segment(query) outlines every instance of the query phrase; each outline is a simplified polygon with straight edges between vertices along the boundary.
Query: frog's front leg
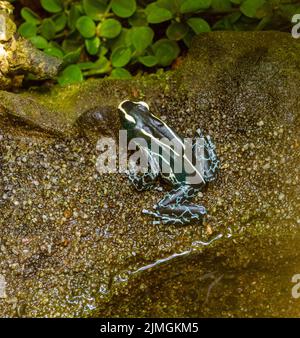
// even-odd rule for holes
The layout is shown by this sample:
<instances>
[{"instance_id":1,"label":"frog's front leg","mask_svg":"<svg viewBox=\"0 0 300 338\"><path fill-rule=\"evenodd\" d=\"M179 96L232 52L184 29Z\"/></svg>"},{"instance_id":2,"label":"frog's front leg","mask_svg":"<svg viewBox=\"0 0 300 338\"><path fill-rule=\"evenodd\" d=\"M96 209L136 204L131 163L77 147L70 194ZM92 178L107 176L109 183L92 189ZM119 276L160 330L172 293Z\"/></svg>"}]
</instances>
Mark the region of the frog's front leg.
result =
<instances>
[{"instance_id":1,"label":"frog's front leg","mask_svg":"<svg viewBox=\"0 0 300 338\"><path fill-rule=\"evenodd\" d=\"M149 190L155 187L155 183L157 178L157 176L150 172L144 173L137 173L133 171L129 171L128 176L129 181L133 184L135 188L139 191Z\"/></svg>"},{"instance_id":2,"label":"frog's front leg","mask_svg":"<svg viewBox=\"0 0 300 338\"><path fill-rule=\"evenodd\" d=\"M154 157L153 156L152 157L150 152L147 152L148 166L148 171L146 172L139 172L133 163L129 163L129 170L127 174L129 180L135 187L138 191L142 191L149 190L155 187L157 178L158 178L159 174L159 168Z\"/></svg>"},{"instance_id":3,"label":"frog's front leg","mask_svg":"<svg viewBox=\"0 0 300 338\"><path fill-rule=\"evenodd\" d=\"M182 185L177 187L171 191L155 206L155 210L154 212L146 210L143 210L143 213L153 216L160 219L159 221L154 221L154 224L162 223L167 225L168 224L175 224L184 225L192 223L193 221L197 221L201 220L206 213L206 209L202 206L196 204L188 203L196 194L200 189L187 185Z\"/></svg>"}]
</instances>

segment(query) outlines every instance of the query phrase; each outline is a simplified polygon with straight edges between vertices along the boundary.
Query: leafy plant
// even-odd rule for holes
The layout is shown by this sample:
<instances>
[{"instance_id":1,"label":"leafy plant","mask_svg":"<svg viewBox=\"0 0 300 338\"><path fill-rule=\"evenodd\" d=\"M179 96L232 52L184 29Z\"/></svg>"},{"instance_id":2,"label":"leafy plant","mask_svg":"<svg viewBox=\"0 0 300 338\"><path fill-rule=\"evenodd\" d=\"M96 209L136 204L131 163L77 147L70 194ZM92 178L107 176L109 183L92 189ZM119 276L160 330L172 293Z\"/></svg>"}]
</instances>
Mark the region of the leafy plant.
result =
<instances>
[{"instance_id":1,"label":"leafy plant","mask_svg":"<svg viewBox=\"0 0 300 338\"><path fill-rule=\"evenodd\" d=\"M290 0L157 0L153 1L141 0L40 0L41 10L36 12L27 7L22 8L20 13L23 20L18 29L19 33L24 37L30 39L35 46L46 53L63 59L64 68L57 81L62 85L83 81L85 77L109 75L114 78L128 78L141 69L153 69L169 67L183 50L190 47L191 41L194 35L213 30L258 30L270 28L281 29L288 29L292 14L300 13L300 6L298 1Z\"/></svg>"}]
</instances>

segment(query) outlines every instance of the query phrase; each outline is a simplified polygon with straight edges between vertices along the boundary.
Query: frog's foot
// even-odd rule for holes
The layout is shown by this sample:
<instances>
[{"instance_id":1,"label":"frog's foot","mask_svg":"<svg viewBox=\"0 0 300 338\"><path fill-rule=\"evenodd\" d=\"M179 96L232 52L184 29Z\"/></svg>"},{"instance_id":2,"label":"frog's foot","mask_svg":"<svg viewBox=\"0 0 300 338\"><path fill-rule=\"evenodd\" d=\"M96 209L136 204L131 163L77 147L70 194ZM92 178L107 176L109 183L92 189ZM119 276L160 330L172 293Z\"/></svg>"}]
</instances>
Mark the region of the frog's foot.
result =
<instances>
[{"instance_id":1,"label":"frog's foot","mask_svg":"<svg viewBox=\"0 0 300 338\"><path fill-rule=\"evenodd\" d=\"M178 218L172 217L166 215L162 215L159 213L157 213L143 209L145 210L141 211L145 214L152 216L159 219L152 221L153 226L154 225L163 224L167 225L172 224L184 225L187 220L183 220Z\"/></svg>"},{"instance_id":2,"label":"frog's foot","mask_svg":"<svg viewBox=\"0 0 300 338\"><path fill-rule=\"evenodd\" d=\"M146 210L143 210L143 213L154 217L160 219L153 221L153 224L163 224L167 225L171 224L180 225L185 225L190 224L196 221L202 221L204 215L207 213L205 208L203 206L194 204L187 204L179 205L175 204L171 204L166 206L157 206L155 212Z\"/></svg>"},{"instance_id":3,"label":"frog's foot","mask_svg":"<svg viewBox=\"0 0 300 338\"><path fill-rule=\"evenodd\" d=\"M200 128L198 128L195 133L196 134L195 137L198 138L204 138L205 137L203 132L202 132Z\"/></svg>"}]
</instances>

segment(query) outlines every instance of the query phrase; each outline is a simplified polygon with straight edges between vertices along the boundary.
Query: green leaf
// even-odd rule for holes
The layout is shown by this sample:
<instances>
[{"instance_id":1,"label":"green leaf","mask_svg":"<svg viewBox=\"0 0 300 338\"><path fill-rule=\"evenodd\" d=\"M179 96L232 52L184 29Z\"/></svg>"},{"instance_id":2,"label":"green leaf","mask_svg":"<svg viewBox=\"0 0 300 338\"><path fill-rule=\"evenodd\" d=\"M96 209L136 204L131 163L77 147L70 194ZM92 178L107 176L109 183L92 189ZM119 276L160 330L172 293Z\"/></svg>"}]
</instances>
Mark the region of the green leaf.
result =
<instances>
[{"instance_id":1,"label":"green leaf","mask_svg":"<svg viewBox=\"0 0 300 338\"><path fill-rule=\"evenodd\" d=\"M180 7L185 0L157 0L156 5L159 7L164 8L170 11L173 15L180 12Z\"/></svg>"},{"instance_id":2,"label":"green leaf","mask_svg":"<svg viewBox=\"0 0 300 338\"><path fill-rule=\"evenodd\" d=\"M89 69L83 73L86 76L90 76L99 75L103 74L108 73L111 71L111 64L107 58L103 56L102 56L95 62L94 63L92 62L80 64L79 65L81 69Z\"/></svg>"},{"instance_id":3,"label":"green leaf","mask_svg":"<svg viewBox=\"0 0 300 338\"><path fill-rule=\"evenodd\" d=\"M58 14L52 17L52 19L55 25L55 31L58 32L62 31L65 27L67 23L67 17L63 12L62 14Z\"/></svg>"},{"instance_id":4,"label":"green leaf","mask_svg":"<svg viewBox=\"0 0 300 338\"><path fill-rule=\"evenodd\" d=\"M264 25L268 23L267 22L271 20L273 13L273 5L270 3L265 2L265 4L259 8L258 9L256 12L256 18L261 19L265 19L267 20L263 20L259 26L258 27L262 27L263 30ZM257 26L256 29L257 30Z\"/></svg>"},{"instance_id":5,"label":"green leaf","mask_svg":"<svg viewBox=\"0 0 300 338\"><path fill-rule=\"evenodd\" d=\"M210 26L209 25L204 19L198 18L191 18L187 20L187 24L193 29L193 31L197 34L205 32L210 32L211 30Z\"/></svg>"},{"instance_id":6,"label":"green leaf","mask_svg":"<svg viewBox=\"0 0 300 338\"><path fill-rule=\"evenodd\" d=\"M23 19L27 22L34 24L39 24L41 20L39 16L29 8L27 7L23 7L21 11L21 15Z\"/></svg>"},{"instance_id":7,"label":"green leaf","mask_svg":"<svg viewBox=\"0 0 300 338\"><path fill-rule=\"evenodd\" d=\"M125 18L132 16L136 10L136 0L112 0L112 9L115 14L120 17Z\"/></svg>"},{"instance_id":8,"label":"green leaf","mask_svg":"<svg viewBox=\"0 0 300 338\"><path fill-rule=\"evenodd\" d=\"M112 64L114 67L119 68L123 67L127 64L128 64L131 58L132 54L131 50L130 48L126 48L120 47L113 51L111 58Z\"/></svg>"},{"instance_id":9,"label":"green leaf","mask_svg":"<svg viewBox=\"0 0 300 338\"><path fill-rule=\"evenodd\" d=\"M109 51L107 47L103 45L100 45L98 56L99 54L99 57L104 56L106 55L108 51Z\"/></svg>"},{"instance_id":10,"label":"green leaf","mask_svg":"<svg viewBox=\"0 0 300 338\"><path fill-rule=\"evenodd\" d=\"M216 11L221 12L225 11L224 12L228 11L232 8L231 1L229 0L212 0L212 8Z\"/></svg>"},{"instance_id":11,"label":"green leaf","mask_svg":"<svg viewBox=\"0 0 300 338\"><path fill-rule=\"evenodd\" d=\"M114 19L107 19L98 25L97 30L99 36L107 38L112 39L116 37L120 34L122 27L119 21L118 21Z\"/></svg>"},{"instance_id":12,"label":"green leaf","mask_svg":"<svg viewBox=\"0 0 300 338\"><path fill-rule=\"evenodd\" d=\"M235 12L224 17L220 20L215 23L213 27L213 30L235 30L235 26L234 24L239 20L242 15L242 13L240 12Z\"/></svg>"},{"instance_id":13,"label":"green leaf","mask_svg":"<svg viewBox=\"0 0 300 338\"><path fill-rule=\"evenodd\" d=\"M134 48L138 51L142 51L146 49L150 44L151 46L154 37L154 33L152 29L150 27L144 26L146 27L136 27L132 28L131 38Z\"/></svg>"},{"instance_id":14,"label":"green leaf","mask_svg":"<svg viewBox=\"0 0 300 338\"><path fill-rule=\"evenodd\" d=\"M94 36L96 32L96 27L95 23L90 17L86 16L83 16L79 18L76 23L76 27L77 29L84 38L90 38Z\"/></svg>"},{"instance_id":15,"label":"green leaf","mask_svg":"<svg viewBox=\"0 0 300 338\"><path fill-rule=\"evenodd\" d=\"M231 14L230 13L227 17L228 19L231 23L235 23L241 18L242 14L241 12L236 12Z\"/></svg>"},{"instance_id":16,"label":"green leaf","mask_svg":"<svg viewBox=\"0 0 300 338\"><path fill-rule=\"evenodd\" d=\"M63 86L80 82L84 81L83 80L83 76L80 68L76 65L71 65L64 69L64 70L60 76L58 78L58 83Z\"/></svg>"},{"instance_id":17,"label":"green leaf","mask_svg":"<svg viewBox=\"0 0 300 338\"><path fill-rule=\"evenodd\" d=\"M255 29L257 31L262 30L270 23L271 19L270 17L265 17L263 18L262 18L258 24Z\"/></svg>"},{"instance_id":18,"label":"green leaf","mask_svg":"<svg viewBox=\"0 0 300 338\"><path fill-rule=\"evenodd\" d=\"M87 70L94 68L95 68L95 63L90 61L86 62L82 62L77 64L80 69L84 71Z\"/></svg>"},{"instance_id":19,"label":"green leaf","mask_svg":"<svg viewBox=\"0 0 300 338\"><path fill-rule=\"evenodd\" d=\"M43 8L47 11L51 13L57 13L62 11L63 10L63 6L61 0L41 0L41 4Z\"/></svg>"},{"instance_id":20,"label":"green leaf","mask_svg":"<svg viewBox=\"0 0 300 338\"><path fill-rule=\"evenodd\" d=\"M34 36L30 38L31 43L37 48L40 49L44 49L48 47L48 42L44 37L37 35L38 36Z\"/></svg>"},{"instance_id":21,"label":"green leaf","mask_svg":"<svg viewBox=\"0 0 300 338\"><path fill-rule=\"evenodd\" d=\"M152 46L154 53L158 60L158 63L162 66L169 66L178 56L180 52L178 45L175 41L173 41L166 39L162 39L158 41Z\"/></svg>"},{"instance_id":22,"label":"green leaf","mask_svg":"<svg viewBox=\"0 0 300 338\"><path fill-rule=\"evenodd\" d=\"M257 10L265 4L265 0L245 0L240 7L241 12L246 16L251 18L255 18Z\"/></svg>"},{"instance_id":23,"label":"green leaf","mask_svg":"<svg viewBox=\"0 0 300 338\"><path fill-rule=\"evenodd\" d=\"M187 25L183 23L176 22L172 22L168 27L166 33L167 37L171 40L175 40L176 41L180 40L185 36L189 29Z\"/></svg>"},{"instance_id":24,"label":"green leaf","mask_svg":"<svg viewBox=\"0 0 300 338\"><path fill-rule=\"evenodd\" d=\"M147 67L151 67L155 66L158 62L158 60L156 56L152 55L147 55L145 56L141 56L138 58L139 62L143 64L143 65Z\"/></svg>"},{"instance_id":25,"label":"green leaf","mask_svg":"<svg viewBox=\"0 0 300 338\"><path fill-rule=\"evenodd\" d=\"M107 2L104 0L83 0L83 7L86 14L92 19L96 21L100 21L102 19L103 15L104 14L107 7Z\"/></svg>"},{"instance_id":26,"label":"green leaf","mask_svg":"<svg viewBox=\"0 0 300 338\"><path fill-rule=\"evenodd\" d=\"M180 8L180 12L183 13L197 12L197 11L209 8L211 5L212 0L185 0L182 4Z\"/></svg>"},{"instance_id":27,"label":"green leaf","mask_svg":"<svg viewBox=\"0 0 300 338\"><path fill-rule=\"evenodd\" d=\"M191 30L189 30L187 34L184 36L183 40L186 46L189 48L191 47L192 40L195 35L195 33Z\"/></svg>"},{"instance_id":28,"label":"green leaf","mask_svg":"<svg viewBox=\"0 0 300 338\"><path fill-rule=\"evenodd\" d=\"M126 69L122 68L116 68L112 70L111 75L112 78L124 79L128 79L132 77L132 76Z\"/></svg>"},{"instance_id":29,"label":"green leaf","mask_svg":"<svg viewBox=\"0 0 300 338\"><path fill-rule=\"evenodd\" d=\"M56 28L55 24L52 19L44 19L39 29L41 35L47 39L47 40L51 40L55 38L56 32Z\"/></svg>"},{"instance_id":30,"label":"green leaf","mask_svg":"<svg viewBox=\"0 0 300 338\"><path fill-rule=\"evenodd\" d=\"M121 47L130 47L132 44L131 37L132 29L122 28L122 30L120 34L116 39L112 40L111 39L111 43L110 48L112 52L118 48Z\"/></svg>"},{"instance_id":31,"label":"green leaf","mask_svg":"<svg viewBox=\"0 0 300 338\"><path fill-rule=\"evenodd\" d=\"M78 50L72 51L70 52L65 55L63 59L63 65L66 66L77 63L79 60L81 53L81 48L76 49Z\"/></svg>"},{"instance_id":32,"label":"green leaf","mask_svg":"<svg viewBox=\"0 0 300 338\"><path fill-rule=\"evenodd\" d=\"M71 29L75 29L76 27L76 23L78 19L79 19L82 14L81 12L81 8L80 6L75 4L76 5L72 5L70 11L69 10L68 21L68 25L70 28Z\"/></svg>"},{"instance_id":33,"label":"green leaf","mask_svg":"<svg viewBox=\"0 0 300 338\"><path fill-rule=\"evenodd\" d=\"M30 38L36 35L37 33L37 26L34 24L30 22L25 22L21 24L18 29L19 34L25 38Z\"/></svg>"},{"instance_id":34,"label":"green leaf","mask_svg":"<svg viewBox=\"0 0 300 338\"><path fill-rule=\"evenodd\" d=\"M144 11L145 10L137 10L128 20L129 24L132 26L146 26L148 24L147 17Z\"/></svg>"},{"instance_id":35,"label":"green leaf","mask_svg":"<svg viewBox=\"0 0 300 338\"><path fill-rule=\"evenodd\" d=\"M58 48L51 46L44 49L44 51L45 53L51 56L53 56L59 58L63 58L64 56L64 54L62 50Z\"/></svg>"},{"instance_id":36,"label":"green leaf","mask_svg":"<svg viewBox=\"0 0 300 338\"><path fill-rule=\"evenodd\" d=\"M93 37L95 38L87 39L85 41L85 45L87 50L90 55L96 55L98 53L100 45L100 39L97 37Z\"/></svg>"},{"instance_id":37,"label":"green leaf","mask_svg":"<svg viewBox=\"0 0 300 338\"><path fill-rule=\"evenodd\" d=\"M149 23L155 24L170 20L173 16L173 14L167 9L159 7L156 3L151 3L146 7L145 11L147 15L147 19Z\"/></svg>"},{"instance_id":38,"label":"green leaf","mask_svg":"<svg viewBox=\"0 0 300 338\"><path fill-rule=\"evenodd\" d=\"M70 36L62 42L62 46L63 50L67 53L76 51L80 48L82 47L82 42L72 38L72 35Z\"/></svg>"},{"instance_id":39,"label":"green leaf","mask_svg":"<svg viewBox=\"0 0 300 338\"><path fill-rule=\"evenodd\" d=\"M280 15L287 19L287 20L291 21L294 15L300 13L300 5L283 4L281 5L280 6Z\"/></svg>"}]
</instances>

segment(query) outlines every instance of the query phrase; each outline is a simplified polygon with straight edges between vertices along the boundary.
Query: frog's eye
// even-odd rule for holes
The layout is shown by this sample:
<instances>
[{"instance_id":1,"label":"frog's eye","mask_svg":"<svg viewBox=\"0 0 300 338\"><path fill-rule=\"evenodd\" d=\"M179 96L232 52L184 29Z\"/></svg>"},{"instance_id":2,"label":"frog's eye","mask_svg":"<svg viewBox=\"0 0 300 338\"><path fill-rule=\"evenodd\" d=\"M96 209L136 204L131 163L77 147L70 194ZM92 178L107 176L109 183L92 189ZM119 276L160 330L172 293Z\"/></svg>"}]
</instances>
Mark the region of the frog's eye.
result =
<instances>
[{"instance_id":1,"label":"frog's eye","mask_svg":"<svg viewBox=\"0 0 300 338\"><path fill-rule=\"evenodd\" d=\"M135 102L138 104L143 106L147 108L148 111L150 109L148 104L146 102L140 101L139 102Z\"/></svg>"}]
</instances>

